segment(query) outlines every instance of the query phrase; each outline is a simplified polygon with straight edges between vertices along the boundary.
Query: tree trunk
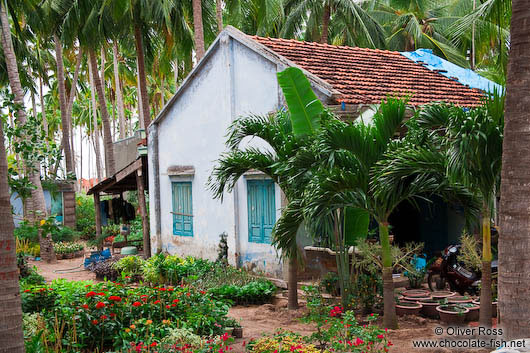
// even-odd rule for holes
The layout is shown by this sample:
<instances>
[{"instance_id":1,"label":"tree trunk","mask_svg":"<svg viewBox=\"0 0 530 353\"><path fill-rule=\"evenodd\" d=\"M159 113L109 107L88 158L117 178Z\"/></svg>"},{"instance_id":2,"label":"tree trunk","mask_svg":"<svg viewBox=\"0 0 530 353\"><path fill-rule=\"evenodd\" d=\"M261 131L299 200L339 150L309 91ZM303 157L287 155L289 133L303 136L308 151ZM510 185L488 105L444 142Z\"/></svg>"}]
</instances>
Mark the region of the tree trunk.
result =
<instances>
[{"instance_id":1,"label":"tree trunk","mask_svg":"<svg viewBox=\"0 0 530 353\"><path fill-rule=\"evenodd\" d=\"M0 266L0 306L3 310L0 310L0 353L12 353L25 352L23 329L22 328L22 314L17 262L15 250L15 238L13 233L14 227L13 219L11 211L10 196L7 180L7 165L2 124L0 124L0 259L2 259L2 266Z\"/></svg>"},{"instance_id":2,"label":"tree trunk","mask_svg":"<svg viewBox=\"0 0 530 353\"><path fill-rule=\"evenodd\" d=\"M223 28L223 15L222 0L216 0L216 15L217 21L218 33L222 32Z\"/></svg>"},{"instance_id":3,"label":"tree trunk","mask_svg":"<svg viewBox=\"0 0 530 353\"><path fill-rule=\"evenodd\" d=\"M150 234L148 216L146 204L145 193L144 177L142 174L142 167L136 171L137 192L138 196L138 203L142 220L143 242L144 259L148 259L151 255L151 251Z\"/></svg>"},{"instance_id":4,"label":"tree trunk","mask_svg":"<svg viewBox=\"0 0 530 353\"><path fill-rule=\"evenodd\" d=\"M21 108L16 111L17 119L20 124L26 124L26 113L24 109L24 93L21 84L18 70L17 61L13 47L9 22L5 8L0 2L0 18L2 26L2 44L10 86L14 97L14 102ZM29 218L34 220L37 214L41 218L47 216L47 211L40 176L40 166L37 162L35 165L26 166L30 182L34 185L35 189L31 193L31 202L33 206L33 211ZM50 261L56 260L54 251L47 246L46 238L40 237L41 255L42 259L50 258Z\"/></svg>"},{"instance_id":5,"label":"tree trunk","mask_svg":"<svg viewBox=\"0 0 530 353\"><path fill-rule=\"evenodd\" d=\"M96 58L96 55L93 49L89 49L89 59L92 69L92 73L96 90L98 97L101 114L103 129L103 137L104 143L106 176L109 177L115 174L116 170L115 169L114 152L111 133L110 119L106 103L103 86L98 73Z\"/></svg>"},{"instance_id":6,"label":"tree trunk","mask_svg":"<svg viewBox=\"0 0 530 353\"><path fill-rule=\"evenodd\" d=\"M288 281L288 310L296 310L298 307L298 263L296 258L294 255L289 258Z\"/></svg>"},{"instance_id":7,"label":"tree trunk","mask_svg":"<svg viewBox=\"0 0 530 353\"><path fill-rule=\"evenodd\" d=\"M330 16L331 11L329 3L325 3L322 21L322 28L321 43L326 44L328 43L329 28Z\"/></svg>"},{"instance_id":8,"label":"tree trunk","mask_svg":"<svg viewBox=\"0 0 530 353\"><path fill-rule=\"evenodd\" d=\"M96 105L94 77L92 73L92 68L89 64L89 71L91 91L92 118L93 122L93 133L92 135L94 143L95 159L98 182L101 182L103 178L103 175L101 159L101 152L99 135L98 130L99 132L97 117Z\"/></svg>"},{"instance_id":9,"label":"tree trunk","mask_svg":"<svg viewBox=\"0 0 530 353\"><path fill-rule=\"evenodd\" d=\"M114 70L115 88L117 104L119 123L119 138L124 139L126 135L126 131L125 114L123 99L121 86L119 74L118 57L118 46L116 40L113 43L113 64Z\"/></svg>"},{"instance_id":10,"label":"tree trunk","mask_svg":"<svg viewBox=\"0 0 530 353\"><path fill-rule=\"evenodd\" d=\"M68 96L67 109L67 113L68 125L70 130L72 159L75 166L75 161L74 144L72 112L74 99L76 95L77 89L77 83L79 75L83 53L81 48L79 48L76 60L76 64L74 74L70 91Z\"/></svg>"},{"instance_id":11,"label":"tree trunk","mask_svg":"<svg viewBox=\"0 0 530 353\"><path fill-rule=\"evenodd\" d=\"M43 77L39 76L39 91L41 110L41 115L43 124L43 128L45 136L45 141L47 146L49 146L49 141L48 139L49 135L49 131L47 119L46 114L46 108L44 104L43 87L42 78Z\"/></svg>"},{"instance_id":12,"label":"tree trunk","mask_svg":"<svg viewBox=\"0 0 530 353\"><path fill-rule=\"evenodd\" d=\"M150 113L149 98L147 90L147 83L145 69L145 63L143 45L141 29L139 25L135 25L134 30L136 50L137 52L138 74L141 102L140 106L142 110L142 113L144 121L144 129L148 130L147 129L151 121L150 117Z\"/></svg>"},{"instance_id":13,"label":"tree trunk","mask_svg":"<svg viewBox=\"0 0 530 353\"><path fill-rule=\"evenodd\" d=\"M510 37L510 52L508 68L504 135L501 186L499 257L499 303L500 315L503 320L504 339L510 339L530 337L530 273L530 259L527 255L530 251L530 191L528 187L530 183L530 129L530 114L530 43L528 35L530 31L530 0L513 0Z\"/></svg>"},{"instance_id":14,"label":"tree trunk","mask_svg":"<svg viewBox=\"0 0 530 353\"><path fill-rule=\"evenodd\" d=\"M67 106L65 85L64 70L63 60L62 45L58 36L54 34L55 49L56 55L57 74L59 97L59 104L61 115L62 134L64 155L65 155L66 169L68 174L75 174L75 170L72 157L71 148L71 144L69 123L67 115Z\"/></svg>"},{"instance_id":15,"label":"tree trunk","mask_svg":"<svg viewBox=\"0 0 530 353\"><path fill-rule=\"evenodd\" d=\"M382 257L383 267L382 272L383 276L383 294L384 308L383 327L391 329L397 329L398 327L397 318L395 309L394 288L392 273L392 262L389 238L388 229L388 221L379 222L379 235L382 248Z\"/></svg>"},{"instance_id":16,"label":"tree trunk","mask_svg":"<svg viewBox=\"0 0 530 353\"><path fill-rule=\"evenodd\" d=\"M195 48L196 54L197 62L201 60L205 53L205 49L203 29L202 10L202 0L193 0L193 13L194 35Z\"/></svg>"},{"instance_id":17,"label":"tree trunk","mask_svg":"<svg viewBox=\"0 0 530 353\"><path fill-rule=\"evenodd\" d=\"M484 202L482 214L482 239L483 243L482 260L482 276L481 281L480 304L480 309L479 322L481 327L491 327L492 309L491 263L492 259L491 246L490 212L487 202Z\"/></svg>"}]
</instances>

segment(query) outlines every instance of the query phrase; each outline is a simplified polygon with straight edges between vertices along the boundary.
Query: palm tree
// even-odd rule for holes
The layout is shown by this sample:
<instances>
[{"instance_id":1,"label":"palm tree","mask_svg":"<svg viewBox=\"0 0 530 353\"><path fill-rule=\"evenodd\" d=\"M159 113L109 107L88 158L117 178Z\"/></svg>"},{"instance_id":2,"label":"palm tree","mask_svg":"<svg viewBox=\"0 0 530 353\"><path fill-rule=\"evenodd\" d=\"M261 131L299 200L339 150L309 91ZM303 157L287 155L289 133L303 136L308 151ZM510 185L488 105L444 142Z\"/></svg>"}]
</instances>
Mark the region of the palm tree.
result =
<instances>
[{"instance_id":1,"label":"palm tree","mask_svg":"<svg viewBox=\"0 0 530 353\"><path fill-rule=\"evenodd\" d=\"M283 37L296 37L302 33L305 40L337 44L366 47L385 48L385 31L366 9L361 4L354 1L342 0L286 0L286 20L281 32Z\"/></svg>"},{"instance_id":2,"label":"palm tree","mask_svg":"<svg viewBox=\"0 0 530 353\"><path fill-rule=\"evenodd\" d=\"M504 97L496 97L496 99L488 99L482 107L469 110L443 104L427 106L420 114L418 123L425 128L434 129L435 134L441 133L445 136L441 141L450 157L448 167L448 176L455 181L460 180L482 200L481 217L481 226L483 248L482 253L482 266L480 320L481 326L491 326L492 308L491 263L492 259L490 227L496 194L499 188L501 168L504 119Z\"/></svg>"},{"instance_id":3,"label":"palm tree","mask_svg":"<svg viewBox=\"0 0 530 353\"><path fill-rule=\"evenodd\" d=\"M20 81L16 56L12 45L10 26L5 4L0 0L0 19L2 27L2 44L11 90L14 96L14 102L17 107L17 122L20 124L26 124L26 114L24 106L24 93ZM43 217L47 216L47 211L40 176L40 166L31 164L26 166L30 181L34 187L31 193L31 202L33 209L33 215L26 215L34 219L38 216ZM41 247L41 257L48 262L57 262L51 239L49 235L39 236Z\"/></svg>"},{"instance_id":4,"label":"palm tree","mask_svg":"<svg viewBox=\"0 0 530 353\"><path fill-rule=\"evenodd\" d=\"M202 0L192 0L193 8L193 17L194 35L195 47L197 62L204 56L205 51L204 34L202 14Z\"/></svg>"},{"instance_id":5,"label":"palm tree","mask_svg":"<svg viewBox=\"0 0 530 353\"><path fill-rule=\"evenodd\" d=\"M14 226L11 209L10 196L7 178L8 178L6 155L4 144L3 123L0 123L0 245L0 257L4 260L0 272L0 279L2 284L0 287L0 306L3 308L0 317L0 352L25 352L24 337L22 327L22 314L20 294L18 279L18 270L15 249L15 239L13 234ZM0 4L1 8L4 13L4 5Z\"/></svg>"},{"instance_id":6,"label":"palm tree","mask_svg":"<svg viewBox=\"0 0 530 353\"><path fill-rule=\"evenodd\" d=\"M499 257L499 302L500 316L503 320L504 333L508 339L529 337L528 324L530 317L530 312L524 309L530 305L530 297L528 289L528 282L525 278L530 271L530 262L521 259L521 255L530 252L530 230L527 225L529 217L527 204L530 204L530 196L527 186L530 182L530 173L526 170L530 163L530 155L526 150L530 136L528 129L528 105L525 99L530 93L530 72L524 68L528 61L526 58L530 55L530 44L527 39L530 28L530 7L527 1L516 0L512 1L512 18L510 34L511 45L508 67L506 105L506 119L504 132L501 186Z\"/></svg>"},{"instance_id":7,"label":"palm tree","mask_svg":"<svg viewBox=\"0 0 530 353\"><path fill-rule=\"evenodd\" d=\"M239 179L244 173L252 169L259 170L268 176L281 188L287 199L288 204L284 209L278 222L289 213L285 211L293 207L288 205L300 199L303 193L303 184L290 178L289 171L285 167L290 158L294 158L300 148L310 145L311 139L304 140L296 139L293 133L290 117L287 113L281 111L269 116L250 116L237 119L230 126L226 145L231 150L221 156L208 182L215 198L222 199L224 192L231 192ZM303 218L299 217L299 222L288 231L280 234L273 231L273 237L272 244L281 249L283 258L289 259L289 277L288 282L289 296L288 304L290 310L298 308L297 287L297 274L298 264L301 260L301 254L296 242L296 234ZM240 142L247 137L258 137L267 142L274 152L252 148L248 148L244 150L239 149Z\"/></svg>"}]
</instances>

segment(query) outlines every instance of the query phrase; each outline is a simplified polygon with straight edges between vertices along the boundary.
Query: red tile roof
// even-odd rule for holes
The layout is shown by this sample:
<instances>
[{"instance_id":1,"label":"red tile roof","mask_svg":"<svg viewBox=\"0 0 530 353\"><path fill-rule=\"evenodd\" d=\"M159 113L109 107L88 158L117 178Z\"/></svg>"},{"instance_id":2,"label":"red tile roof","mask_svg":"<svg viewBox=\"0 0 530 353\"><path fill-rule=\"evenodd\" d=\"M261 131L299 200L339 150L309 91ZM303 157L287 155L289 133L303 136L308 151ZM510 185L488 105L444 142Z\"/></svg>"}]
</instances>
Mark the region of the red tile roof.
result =
<instances>
[{"instance_id":1,"label":"red tile roof","mask_svg":"<svg viewBox=\"0 0 530 353\"><path fill-rule=\"evenodd\" d=\"M267 38L252 36L251 38L262 44L328 83L342 95L336 100L349 104L371 104L378 103L389 94L411 95L409 105L420 105L436 101L443 101L452 103L462 106L474 106L479 104L483 95L482 91L464 85L427 68L405 57L398 52L305 42L294 40Z\"/></svg>"}]
</instances>

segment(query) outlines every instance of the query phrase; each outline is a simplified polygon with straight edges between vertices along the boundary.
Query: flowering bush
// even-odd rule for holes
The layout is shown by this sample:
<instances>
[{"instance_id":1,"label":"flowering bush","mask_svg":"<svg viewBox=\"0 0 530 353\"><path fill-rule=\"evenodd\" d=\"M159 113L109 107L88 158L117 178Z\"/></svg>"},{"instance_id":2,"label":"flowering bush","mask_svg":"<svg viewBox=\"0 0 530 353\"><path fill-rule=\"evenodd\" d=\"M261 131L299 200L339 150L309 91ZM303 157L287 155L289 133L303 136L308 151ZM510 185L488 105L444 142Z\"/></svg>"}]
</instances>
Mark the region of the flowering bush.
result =
<instances>
[{"instance_id":1,"label":"flowering bush","mask_svg":"<svg viewBox=\"0 0 530 353\"><path fill-rule=\"evenodd\" d=\"M298 353L329 353L328 349L321 351L312 344L306 343L304 339L301 335L289 331L285 331L280 329L281 330L276 331L272 337L266 336L249 342L247 346L247 351L254 353Z\"/></svg>"},{"instance_id":2,"label":"flowering bush","mask_svg":"<svg viewBox=\"0 0 530 353\"><path fill-rule=\"evenodd\" d=\"M134 288L118 283L107 282L80 286L63 281L58 283L58 290L38 288L23 291L23 303L26 302L25 310L40 311L47 320L49 332L56 332L56 328L65 327L61 337L55 337L56 340L64 338L78 349L103 350L111 347L123 351L131 350L131 341L137 346L141 341L143 345L159 344L162 338L170 334L173 328L186 328L195 334L205 336L213 336L223 333L228 309L225 303L214 300L209 294L187 286L171 287L144 287ZM48 305L36 305L44 299L48 300ZM52 293L54 301L50 301Z\"/></svg>"},{"instance_id":3,"label":"flowering bush","mask_svg":"<svg viewBox=\"0 0 530 353\"><path fill-rule=\"evenodd\" d=\"M80 243L59 242L54 244L54 249L56 254L69 254L84 250L84 245Z\"/></svg>"},{"instance_id":4,"label":"flowering bush","mask_svg":"<svg viewBox=\"0 0 530 353\"><path fill-rule=\"evenodd\" d=\"M318 342L319 346L333 352L387 352L392 343L386 339L386 331L373 324L378 316L374 314L369 315L366 320L368 325L359 325L353 311L344 311L344 309L338 306L331 306L325 301L316 287L303 287L307 294L307 307L310 313L302 320L308 323L315 323L318 330L306 338L308 342Z\"/></svg>"}]
</instances>

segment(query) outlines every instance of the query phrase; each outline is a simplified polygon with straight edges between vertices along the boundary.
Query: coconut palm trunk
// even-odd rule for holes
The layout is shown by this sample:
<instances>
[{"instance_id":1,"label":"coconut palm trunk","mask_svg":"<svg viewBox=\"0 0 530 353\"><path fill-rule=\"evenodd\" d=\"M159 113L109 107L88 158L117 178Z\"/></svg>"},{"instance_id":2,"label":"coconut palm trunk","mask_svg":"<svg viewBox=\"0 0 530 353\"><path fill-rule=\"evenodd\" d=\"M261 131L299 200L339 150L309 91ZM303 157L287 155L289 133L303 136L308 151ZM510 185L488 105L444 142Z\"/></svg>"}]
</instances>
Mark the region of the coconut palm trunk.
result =
<instances>
[{"instance_id":1,"label":"coconut palm trunk","mask_svg":"<svg viewBox=\"0 0 530 353\"><path fill-rule=\"evenodd\" d=\"M43 126L43 130L45 135L46 142L45 140L47 146L49 146L49 142L48 137L49 131L48 123L46 115L46 108L44 104L43 85L42 78L39 74L39 94L41 110L41 114Z\"/></svg>"},{"instance_id":2,"label":"coconut palm trunk","mask_svg":"<svg viewBox=\"0 0 530 353\"><path fill-rule=\"evenodd\" d=\"M491 321L492 315L492 288L491 265L492 258L491 245L490 210L486 200L483 205L482 218L482 239L483 243L482 260L482 274L481 281L480 304L479 322L482 327L490 327L492 323Z\"/></svg>"},{"instance_id":3,"label":"coconut palm trunk","mask_svg":"<svg viewBox=\"0 0 530 353\"><path fill-rule=\"evenodd\" d=\"M197 61L201 60L205 53L204 33L203 29L202 10L202 0L193 0L193 16L194 34L195 48Z\"/></svg>"},{"instance_id":4,"label":"coconut palm trunk","mask_svg":"<svg viewBox=\"0 0 530 353\"><path fill-rule=\"evenodd\" d=\"M71 149L70 126L67 114L67 102L65 84L64 69L62 45L57 34L54 34L55 49L56 55L57 74L59 97L59 103L61 115L63 149L65 157L66 167L67 173L75 173L75 168L73 162L73 157Z\"/></svg>"},{"instance_id":5,"label":"coconut palm trunk","mask_svg":"<svg viewBox=\"0 0 530 353\"><path fill-rule=\"evenodd\" d=\"M17 262L15 251L14 225L11 211L10 196L7 180L7 165L2 124L0 124L0 257L3 261L0 271L0 306L2 309L0 312L0 353L21 353L25 352L24 338L22 326L22 314Z\"/></svg>"},{"instance_id":6,"label":"coconut palm trunk","mask_svg":"<svg viewBox=\"0 0 530 353\"><path fill-rule=\"evenodd\" d=\"M396 329L398 326L395 307L394 292L394 286L392 272L392 264L391 251L389 237L389 224L387 220L379 221L379 234L382 250L382 259L383 267L382 271L383 285L383 292L384 310L383 327L391 329Z\"/></svg>"},{"instance_id":7,"label":"coconut palm trunk","mask_svg":"<svg viewBox=\"0 0 530 353\"><path fill-rule=\"evenodd\" d=\"M528 57L530 57L530 43L527 38L530 31L530 5L528 0L513 0L510 37L510 54L508 68L502 166L501 189L499 254L499 303L500 315L506 339L530 337L530 291L529 284L530 262L526 254L530 253L530 229L529 225L530 213L530 192L528 188L530 181L530 154L528 148L530 144L530 134L528 116L530 105L527 98L530 94L530 71L528 67Z\"/></svg>"},{"instance_id":8,"label":"coconut palm trunk","mask_svg":"<svg viewBox=\"0 0 530 353\"><path fill-rule=\"evenodd\" d=\"M121 86L119 73L118 56L118 46L116 40L113 43L113 64L115 84L115 88L117 105L119 124L119 135L120 139L124 139L126 135L126 130L125 113Z\"/></svg>"},{"instance_id":9,"label":"coconut palm trunk","mask_svg":"<svg viewBox=\"0 0 530 353\"><path fill-rule=\"evenodd\" d=\"M96 105L94 77L92 73L92 68L89 64L89 78L91 90L92 119L93 133L92 133L95 156L96 170L98 181L101 181L103 178L103 174L101 156L101 152L99 135L99 131L97 115Z\"/></svg>"},{"instance_id":10,"label":"coconut palm trunk","mask_svg":"<svg viewBox=\"0 0 530 353\"><path fill-rule=\"evenodd\" d=\"M298 308L298 260L293 256L289 258L288 279L288 310L294 310Z\"/></svg>"},{"instance_id":11,"label":"coconut palm trunk","mask_svg":"<svg viewBox=\"0 0 530 353\"><path fill-rule=\"evenodd\" d=\"M24 109L24 93L20 81L16 56L13 48L9 20L3 2L0 5L0 17L2 28L2 44L10 86L14 97L14 103L20 107L17 112L17 122L21 124L26 124L26 113ZM26 166L28 176L30 181L35 187L31 193L32 213L24 215L31 220L36 220L36 216L41 219L47 215L47 211L40 176L40 164ZM42 236L40 233L39 237L41 249L41 258L48 262L55 262L56 259L51 239L48 235Z\"/></svg>"},{"instance_id":12,"label":"coconut palm trunk","mask_svg":"<svg viewBox=\"0 0 530 353\"><path fill-rule=\"evenodd\" d=\"M223 29L223 15L222 0L216 0L216 15L218 31L220 33Z\"/></svg>"},{"instance_id":13,"label":"coconut palm trunk","mask_svg":"<svg viewBox=\"0 0 530 353\"><path fill-rule=\"evenodd\" d=\"M140 107L142 111L143 123L144 129L147 129L151 121L150 116L149 98L147 90L147 83L145 69L145 62L143 45L142 34L140 26L136 24L134 28L134 33L136 49L137 53L138 73L138 83L140 91L141 102Z\"/></svg>"},{"instance_id":14,"label":"coconut palm trunk","mask_svg":"<svg viewBox=\"0 0 530 353\"><path fill-rule=\"evenodd\" d=\"M331 13L331 9L329 3L326 3L324 7L322 22L322 28L321 43L326 44L328 43L329 29L329 25Z\"/></svg>"},{"instance_id":15,"label":"coconut palm trunk","mask_svg":"<svg viewBox=\"0 0 530 353\"><path fill-rule=\"evenodd\" d=\"M109 177L115 174L115 167L114 152L111 132L110 119L105 99L104 90L98 71L95 51L91 48L89 51L89 60L92 70L92 74L98 98L101 114L103 129L103 134L105 157L105 166L106 176Z\"/></svg>"}]
</instances>

